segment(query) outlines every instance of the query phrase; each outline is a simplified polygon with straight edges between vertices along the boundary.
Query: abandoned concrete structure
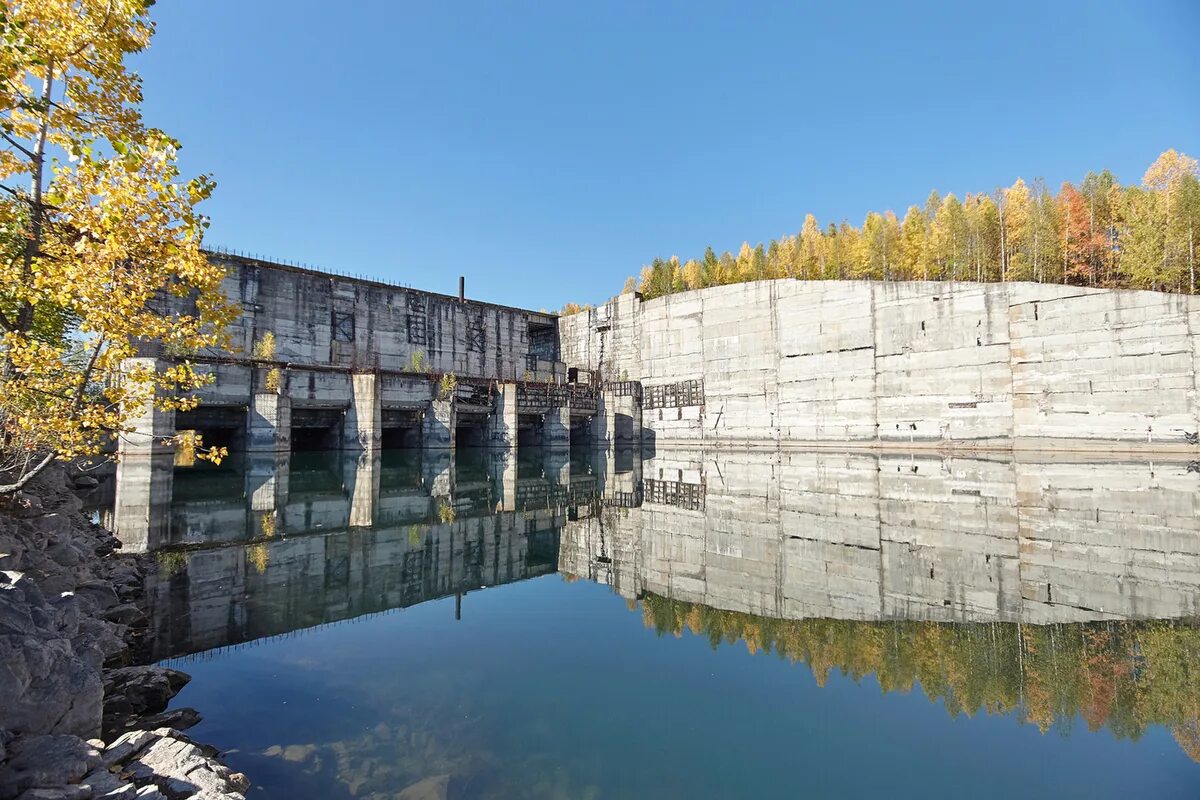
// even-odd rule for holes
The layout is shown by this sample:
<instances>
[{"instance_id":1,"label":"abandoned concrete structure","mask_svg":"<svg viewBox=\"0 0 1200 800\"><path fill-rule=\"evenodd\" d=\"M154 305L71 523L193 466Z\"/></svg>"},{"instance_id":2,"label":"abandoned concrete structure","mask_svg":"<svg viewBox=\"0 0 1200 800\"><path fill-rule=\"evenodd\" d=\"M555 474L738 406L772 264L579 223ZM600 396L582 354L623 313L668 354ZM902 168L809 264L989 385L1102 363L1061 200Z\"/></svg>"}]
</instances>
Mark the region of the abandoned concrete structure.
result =
<instances>
[{"instance_id":1,"label":"abandoned concrete structure","mask_svg":"<svg viewBox=\"0 0 1200 800\"><path fill-rule=\"evenodd\" d=\"M642 302L636 295L623 295L596 309L559 320L560 353L568 366L597 371L602 380L638 380L643 386L642 430L660 446L815 447L1026 449L1182 450L1195 453L1200 417L1196 379L1200 356L1200 297L1029 283L985 284L971 283L772 280L703 289Z\"/></svg>"},{"instance_id":2,"label":"abandoned concrete structure","mask_svg":"<svg viewBox=\"0 0 1200 800\"><path fill-rule=\"evenodd\" d=\"M233 331L233 350L195 357L216 379L199 393L203 405L187 413L144 412L121 447L126 454L148 451L176 430L201 430L211 442L254 453L326 448L370 451L396 445L446 450L465 445L511 450L522 443L565 449L574 443L611 447L652 442L657 446L815 447L1069 448L1195 450L1200 429L1196 377L1200 348L1200 298L1143 291L1098 290L1058 285L774 280L710 288L643 302L637 294L622 295L595 309L563 317L245 258L213 254L229 270L224 289L244 310ZM276 344L270 357L253 358L255 344L270 332Z\"/></svg>"},{"instance_id":3,"label":"abandoned concrete structure","mask_svg":"<svg viewBox=\"0 0 1200 800\"><path fill-rule=\"evenodd\" d=\"M105 522L131 544L149 523L153 544L170 553L147 583L154 659L207 651L559 571L603 583L632 601L648 593L769 618L1049 623L1194 617L1200 608L1200 478L1183 459L1127 460L972 454L670 451L645 459L593 449L582 459L552 450L518 468L498 455L466 468L451 450L430 450L416 458L348 453L248 456L232 468L198 473L176 486L169 454L141 460L158 489L145 494L148 514L126 507Z\"/></svg>"},{"instance_id":4,"label":"abandoned concrete structure","mask_svg":"<svg viewBox=\"0 0 1200 800\"><path fill-rule=\"evenodd\" d=\"M1200 611L1200 477L1185 458L1127 459L1042 453L944 455L926 452L732 451L669 451L640 461L642 493L629 509L604 509L563 528L558 570L606 584L630 600L650 593L719 609L781 619L911 620L1048 624L1092 621L1190 618Z\"/></svg>"},{"instance_id":5,"label":"abandoned concrete structure","mask_svg":"<svg viewBox=\"0 0 1200 800\"><path fill-rule=\"evenodd\" d=\"M371 451L388 445L450 450L458 445L513 448L522 442L556 448L569 447L571 440L614 445L619 434L628 444L638 439L636 386L602 388L587 380L571 380L559 354L556 316L245 258L213 253L228 271L223 290L243 308L233 327L231 351L191 355L215 380L197 393L202 404L193 411L175 413L146 408L134 419L135 432L120 441L123 455L161 450L162 440L179 430L202 430L207 442L250 452L287 452L293 449L342 449ZM274 349L267 355L254 349L270 333ZM140 359L163 359L162 355L147 348Z\"/></svg>"}]
</instances>

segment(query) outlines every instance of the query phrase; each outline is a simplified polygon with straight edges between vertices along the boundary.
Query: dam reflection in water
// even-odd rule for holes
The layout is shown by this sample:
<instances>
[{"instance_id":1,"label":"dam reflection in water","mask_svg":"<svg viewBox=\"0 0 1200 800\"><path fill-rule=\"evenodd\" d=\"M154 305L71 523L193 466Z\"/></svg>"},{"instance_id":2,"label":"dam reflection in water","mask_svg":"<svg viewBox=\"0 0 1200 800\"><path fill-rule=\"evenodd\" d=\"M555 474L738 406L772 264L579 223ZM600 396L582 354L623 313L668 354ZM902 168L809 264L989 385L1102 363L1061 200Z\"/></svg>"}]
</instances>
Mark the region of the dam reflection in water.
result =
<instances>
[{"instance_id":1,"label":"dam reflection in water","mask_svg":"<svg viewBox=\"0 0 1200 800\"><path fill-rule=\"evenodd\" d=\"M151 660L179 659L197 678L179 699L205 715L203 738L236 751L229 759L275 796L392 797L412 786L448 797L770 796L786 792L923 794L1195 795L1200 754L1200 476L1189 463L820 453L523 454L520 460L465 450L457 455L390 452L374 458L328 452L180 468L166 460L126 464L109 521L129 547L154 550L147 653ZM888 780L860 768L867 755L887 766Z\"/></svg>"}]
</instances>

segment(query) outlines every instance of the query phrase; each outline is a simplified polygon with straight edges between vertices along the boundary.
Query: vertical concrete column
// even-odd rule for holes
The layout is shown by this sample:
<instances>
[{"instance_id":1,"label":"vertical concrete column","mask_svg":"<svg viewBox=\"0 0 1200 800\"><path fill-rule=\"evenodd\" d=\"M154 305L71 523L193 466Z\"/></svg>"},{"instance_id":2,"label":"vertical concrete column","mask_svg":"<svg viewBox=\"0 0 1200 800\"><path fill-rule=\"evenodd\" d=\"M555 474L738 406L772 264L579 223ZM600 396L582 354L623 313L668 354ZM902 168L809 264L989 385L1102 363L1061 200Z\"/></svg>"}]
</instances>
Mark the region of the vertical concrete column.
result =
<instances>
[{"instance_id":1,"label":"vertical concrete column","mask_svg":"<svg viewBox=\"0 0 1200 800\"><path fill-rule=\"evenodd\" d=\"M516 504L517 464L516 454L510 450L503 450L495 449L489 455L489 475L496 485L499 497L499 510L508 511L515 510Z\"/></svg>"},{"instance_id":2,"label":"vertical concrete column","mask_svg":"<svg viewBox=\"0 0 1200 800\"><path fill-rule=\"evenodd\" d=\"M290 399L275 392L263 391L254 393L251 397L247 423L247 452L264 452L285 453L290 452L291 414L291 404Z\"/></svg>"},{"instance_id":3,"label":"vertical concrete column","mask_svg":"<svg viewBox=\"0 0 1200 800\"><path fill-rule=\"evenodd\" d=\"M596 446L589 455L589 460L591 471L596 481L597 494L601 497L607 497L612 490L612 485L615 474L615 461L614 454L607 448L603 446Z\"/></svg>"},{"instance_id":4,"label":"vertical concrete column","mask_svg":"<svg viewBox=\"0 0 1200 800\"><path fill-rule=\"evenodd\" d=\"M496 398L494 411L489 418L487 432L487 443L488 447L505 448L517 448L518 412L517 386L514 382L499 385L499 391Z\"/></svg>"},{"instance_id":5,"label":"vertical concrete column","mask_svg":"<svg viewBox=\"0 0 1200 800\"><path fill-rule=\"evenodd\" d=\"M124 409L128 417L128 424L133 430L120 436L118 444L118 457L122 459L128 456L145 456L155 453L174 453L174 444L163 443L175 435L175 412L159 410L150 399L136 405L129 405ZM122 361L122 373L127 374L141 370L162 371L170 365L157 358L129 358Z\"/></svg>"},{"instance_id":6,"label":"vertical concrete column","mask_svg":"<svg viewBox=\"0 0 1200 800\"><path fill-rule=\"evenodd\" d=\"M631 396L622 398L626 411L632 419L631 434L630 444L636 448L640 448L642 440L642 429L643 411L642 404L639 398Z\"/></svg>"},{"instance_id":7,"label":"vertical concrete column","mask_svg":"<svg viewBox=\"0 0 1200 800\"><path fill-rule=\"evenodd\" d=\"M453 449L455 445L456 414L453 400L435 400L430 401L424 413L422 420L422 448L433 450L442 449Z\"/></svg>"},{"instance_id":8,"label":"vertical concrete column","mask_svg":"<svg viewBox=\"0 0 1200 800\"><path fill-rule=\"evenodd\" d=\"M124 552L145 553L159 549L169 542L170 510L173 488L174 454L165 450L152 452L148 449L143 454L123 456L117 463L116 478L116 491L113 518L114 531L120 541Z\"/></svg>"},{"instance_id":9,"label":"vertical concrete column","mask_svg":"<svg viewBox=\"0 0 1200 800\"><path fill-rule=\"evenodd\" d=\"M452 497L454 486L454 452L444 448L430 450L423 454L421 467L423 483L433 497Z\"/></svg>"},{"instance_id":10,"label":"vertical concrete column","mask_svg":"<svg viewBox=\"0 0 1200 800\"><path fill-rule=\"evenodd\" d=\"M251 510L257 512L275 512L286 503L288 487L290 459L287 454L274 453L247 456L246 479L246 493L250 500Z\"/></svg>"},{"instance_id":11,"label":"vertical concrete column","mask_svg":"<svg viewBox=\"0 0 1200 800\"><path fill-rule=\"evenodd\" d=\"M642 410L637 398L629 395L618 395L608 392L601 392L597 401L597 411L590 424L591 439L594 446L604 448L624 448L640 446L641 438Z\"/></svg>"},{"instance_id":12,"label":"vertical concrete column","mask_svg":"<svg viewBox=\"0 0 1200 800\"><path fill-rule=\"evenodd\" d=\"M597 406L595 415L591 419L589 425L591 443L593 447L604 449L614 446L614 424L615 420L614 397L607 392L601 392L597 398Z\"/></svg>"},{"instance_id":13,"label":"vertical concrete column","mask_svg":"<svg viewBox=\"0 0 1200 800\"><path fill-rule=\"evenodd\" d=\"M569 449L553 449L547 448L543 457L543 472L547 480L554 484L562 486L570 486L570 454Z\"/></svg>"},{"instance_id":14,"label":"vertical concrete column","mask_svg":"<svg viewBox=\"0 0 1200 800\"><path fill-rule=\"evenodd\" d=\"M544 435L544 446L548 449L570 449L570 404L565 402L562 406L554 407L547 411L544 417L543 427Z\"/></svg>"},{"instance_id":15,"label":"vertical concrete column","mask_svg":"<svg viewBox=\"0 0 1200 800\"><path fill-rule=\"evenodd\" d=\"M344 477L350 497L349 527L373 527L380 491L381 458L378 448L347 455L343 463Z\"/></svg>"},{"instance_id":16,"label":"vertical concrete column","mask_svg":"<svg viewBox=\"0 0 1200 800\"><path fill-rule=\"evenodd\" d=\"M382 437L382 420L381 389L379 377L376 373L356 373L351 375L352 398L346 414L343 430L343 448L374 451L380 449Z\"/></svg>"}]
</instances>

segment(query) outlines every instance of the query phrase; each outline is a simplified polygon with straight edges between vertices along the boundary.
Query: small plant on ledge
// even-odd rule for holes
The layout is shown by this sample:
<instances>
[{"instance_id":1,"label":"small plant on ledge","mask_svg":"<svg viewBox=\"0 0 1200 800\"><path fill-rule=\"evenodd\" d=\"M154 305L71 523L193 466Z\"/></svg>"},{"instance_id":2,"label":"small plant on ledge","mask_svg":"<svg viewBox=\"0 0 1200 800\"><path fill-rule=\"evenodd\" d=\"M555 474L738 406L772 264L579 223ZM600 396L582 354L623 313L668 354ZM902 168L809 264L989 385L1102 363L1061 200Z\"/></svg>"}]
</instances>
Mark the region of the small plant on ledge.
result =
<instances>
[{"instance_id":1,"label":"small plant on ledge","mask_svg":"<svg viewBox=\"0 0 1200 800\"><path fill-rule=\"evenodd\" d=\"M254 343L252 350L252 358L256 360L273 360L276 353L276 341L273 332L267 332Z\"/></svg>"}]
</instances>

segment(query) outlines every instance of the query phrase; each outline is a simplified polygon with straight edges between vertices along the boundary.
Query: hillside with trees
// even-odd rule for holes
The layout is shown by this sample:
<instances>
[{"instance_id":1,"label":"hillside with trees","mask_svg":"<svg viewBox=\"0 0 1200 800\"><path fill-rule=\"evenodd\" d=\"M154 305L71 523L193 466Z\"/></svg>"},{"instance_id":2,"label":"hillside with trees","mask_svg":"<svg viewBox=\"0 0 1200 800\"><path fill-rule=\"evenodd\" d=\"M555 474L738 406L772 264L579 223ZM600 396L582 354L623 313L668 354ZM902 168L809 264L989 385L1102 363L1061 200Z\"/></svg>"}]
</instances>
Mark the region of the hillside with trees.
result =
<instances>
[{"instance_id":1,"label":"hillside with trees","mask_svg":"<svg viewBox=\"0 0 1200 800\"><path fill-rule=\"evenodd\" d=\"M1078 185L1064 182L1055 194L1041 181L1017 180L1012 186L989 193L942 196L934 190L922 205L911 205L901 216L892 211L870 212L859 228L844 221L822 225L809 213L798 233L753 246L745 242L737 253L717 253L709 246L699 258L658 258L642 269L640 280L626 279L624 292L639 291L647 299L677 292L755 280L789 278L804 280L856 279L877 280L1029 281L1113 288L1127 288L1196 293L1200 235L1200 173L1195 159L1171 149L1156 158L1138 185L1124 186L1109 170L1088 174Z\"/></svg>"}]
</instances>

